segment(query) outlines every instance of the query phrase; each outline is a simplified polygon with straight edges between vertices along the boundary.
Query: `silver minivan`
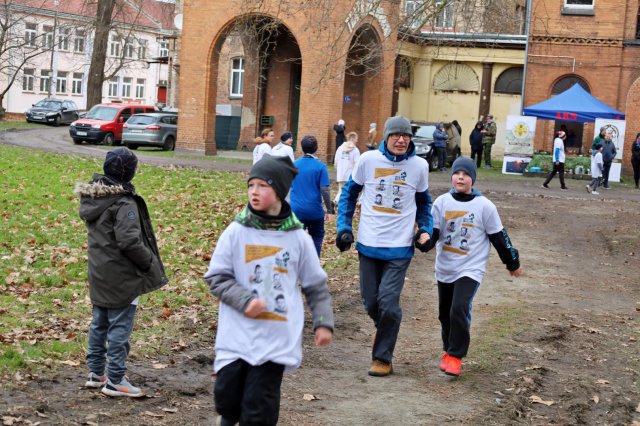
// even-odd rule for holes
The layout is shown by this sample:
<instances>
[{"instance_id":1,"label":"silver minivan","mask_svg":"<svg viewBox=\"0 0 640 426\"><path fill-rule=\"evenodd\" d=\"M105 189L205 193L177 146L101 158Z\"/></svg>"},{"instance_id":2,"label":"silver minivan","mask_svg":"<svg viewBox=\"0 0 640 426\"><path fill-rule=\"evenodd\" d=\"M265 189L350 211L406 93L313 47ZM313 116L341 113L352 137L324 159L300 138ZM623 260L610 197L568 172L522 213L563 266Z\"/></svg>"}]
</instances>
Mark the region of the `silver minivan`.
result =
<instances>
[{"instance_id":1,"label":"silver minivan","mask_svg":"<svg viewBox=\"0 0 640 426\"><path fill-rule=\"evenodd\" d=\"M132 150L136 149L140 146L156 146L160 147L165 151L175 150L175 145L177 130L177 122L178 116L174 113L145 113L132 115L123 126L122 143Z\"/></svg>"}]
</instances>

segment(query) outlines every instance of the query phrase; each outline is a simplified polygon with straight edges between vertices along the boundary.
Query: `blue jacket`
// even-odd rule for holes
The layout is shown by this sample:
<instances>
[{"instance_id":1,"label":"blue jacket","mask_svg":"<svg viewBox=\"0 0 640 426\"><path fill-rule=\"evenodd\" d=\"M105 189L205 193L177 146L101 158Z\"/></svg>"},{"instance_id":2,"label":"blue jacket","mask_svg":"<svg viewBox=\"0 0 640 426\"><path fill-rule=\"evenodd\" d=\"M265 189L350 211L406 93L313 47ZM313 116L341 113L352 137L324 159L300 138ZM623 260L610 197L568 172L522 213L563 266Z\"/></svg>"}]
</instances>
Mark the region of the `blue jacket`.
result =
<instances>
[{"instance_id":1,"label":"blue jacket","mask_svg":"<svg viewBox=\"0 0 640 426\"><path fill-rule=\"evenodd\" d=\"M433 137L436 149L437 148L446 148L448 137L445 131L438 128L437 127L435 131L434 129Z\"/></svg>"},{"instance_id":2,"label":"blue jacket","mask_svg":"<svg viewBox=\"0 0 640 426\"><path fill-rule=\"evenodd\" d=\"M612 142L607 142L605 141L603 145L603 149L602 154L604 163L608 163L612 162L615 157L617 153L617 151L614 143Z\"/></svg>"},{"instance_id":3,"label":"blue jacket","mask_svg":"<svg viewBox=\"0 0 640 426\"><path fill-rule=\"evenodd\" d=\"M338 206L337 229L337 233L348 231L352 232L352 221L359 195L364 187L353 181L351 176L347 182L343 187ZM414 246L389 248L370 247L356 242L356 248L358 252L368 257L378 259L385 260L409 258L413 257L414 251ZM416 192L415 196L416 208L416 222L420 230L427 232L431 237L433 234L433 220L431 212L432 200L428 189L423 192ZM393 162L399 162L415 156L415 145L411 141L407 151L403 156L397 156L389 152L386 148L386 143L382 142L380 146L379 151L388 159ZM390 237L392 237L393 230L389 229Z\"/></svg>"}]
</instances>

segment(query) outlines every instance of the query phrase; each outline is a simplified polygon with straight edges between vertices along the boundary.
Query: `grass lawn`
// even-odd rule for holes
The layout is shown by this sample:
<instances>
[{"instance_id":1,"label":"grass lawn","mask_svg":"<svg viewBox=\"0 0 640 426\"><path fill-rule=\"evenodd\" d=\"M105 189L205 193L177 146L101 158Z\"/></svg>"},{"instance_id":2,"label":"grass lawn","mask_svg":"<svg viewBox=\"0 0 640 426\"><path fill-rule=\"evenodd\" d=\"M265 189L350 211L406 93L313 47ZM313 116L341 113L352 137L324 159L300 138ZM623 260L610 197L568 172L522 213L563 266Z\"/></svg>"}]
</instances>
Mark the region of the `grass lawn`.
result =
<instances>
[{"instance_id":1,"label":"grass lawn","mask_svg":"<svg viewBox=\"0 0 640 426\"><path fill-rule=\"evenodd\" d=\"M93 173L102 171L102 160L60 155L0 145L0 257L3 266L0 271L0 377L17 371L62 363L76 365L83 363L87 331L91 318L91 306L88 296L86 246L86 227L78 215L79 201L72 191L76 182L89 181ZM133 339L133 356L153 356L179 350L192 343L212 342L216 304L202 279L218 236L246 202L245 177L238 174L185 169L173 170L141 165L133 182L148 204L162 256L170 282L168 286L141 298Z\"/></svg>"},{"instance_id":2,"label":"grass lawn","mask_svg":"<svg viewBox=\"0 0 640 426\"><path fill-rule=\"evenodd\" d=\"M47 125L46 124L34 123L29 123L25 121L0 121L0 131L12 129L23 129L40 128Z\"/></svg>"}]
</instances>

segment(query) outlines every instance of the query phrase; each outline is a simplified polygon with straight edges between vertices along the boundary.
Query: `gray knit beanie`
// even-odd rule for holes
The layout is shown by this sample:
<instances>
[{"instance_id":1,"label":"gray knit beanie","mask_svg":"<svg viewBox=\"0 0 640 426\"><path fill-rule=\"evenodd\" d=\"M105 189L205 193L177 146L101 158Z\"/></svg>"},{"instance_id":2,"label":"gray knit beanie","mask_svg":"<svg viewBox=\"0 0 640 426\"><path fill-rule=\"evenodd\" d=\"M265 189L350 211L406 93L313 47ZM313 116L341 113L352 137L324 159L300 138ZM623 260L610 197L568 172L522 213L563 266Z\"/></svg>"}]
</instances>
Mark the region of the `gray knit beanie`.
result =
<instances>
[{"instance_id":1,"label":"gray knit beanie","mask_svg":"<svg viewBox=\"0 0 640 426\"><path fill-rule=\"evenodd\" d=\"M412 130L410 121L406 118L402 116L395 116L389 118L385 123L384 129L383 136L384 141L386 142L389 136L389 135L397 133L412 135Z\"/></svg>"},{"instance_id":2,"label":"gray knit beanie","mask_svg":"<svg viewBox=\"0 0 640 426\"><path fill-rule=\"evenodd\" d=\"M261 179L268 183L274 190L281 201L284 201L290 189L293 180L298 173L298 169L294 165L288 156L273 156L265 153L262 158L256 163L252 167L249 174L248 181L255 178Z\"/></svg>"},{"instance_id":3,"label":"gray knit beanie","mask_svg":"<svg viewBox=\"0 0 640 426\"><path fill-rule=\"evenodd\" d=\"M131 181L135 175L138 161L137 157L132 151L125 147L121 147L107 152L103 167L104 172L106 176L119 183L127 183Z\"/></svg>"},{"instance_id":4,"label":"gray knit beanie","mask_svg":"<svg viewBox=\"0 0 640 426\"><path fill-rule=\"evenodd\" d=\"M466 172L470 176L472 180L472 184L475 183L477 172L477 168L475 163L472 159L468 157L464 157L460 156L454 162L451 169L451 173L452 175L461 170Z\"/></svg>"}]
</instances>

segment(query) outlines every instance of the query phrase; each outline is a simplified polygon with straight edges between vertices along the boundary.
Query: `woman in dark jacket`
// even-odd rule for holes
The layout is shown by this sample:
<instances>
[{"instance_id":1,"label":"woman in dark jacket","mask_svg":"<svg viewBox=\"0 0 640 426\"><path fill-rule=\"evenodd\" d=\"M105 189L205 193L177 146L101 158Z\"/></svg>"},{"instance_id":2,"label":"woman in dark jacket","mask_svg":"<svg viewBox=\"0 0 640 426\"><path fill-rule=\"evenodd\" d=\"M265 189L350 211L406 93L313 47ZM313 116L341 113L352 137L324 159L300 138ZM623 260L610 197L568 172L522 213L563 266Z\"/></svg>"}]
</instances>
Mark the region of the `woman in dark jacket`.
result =
<instances>
[{"instance_id":1,"label":"woman in dark jacket","mask_svg":"<svg viewBox=\"0 0 640 426\"><path fill-rule=\"evenodd\" d=\"M483 136L481 132L483 125L483 121L478 121L476 124L469 137L471 148L471 159L476 161L477 168L480 168L481 164L483 146L482 141ZM475 158L477 154L477 159Z\"/></svg>"},{"instance_id":2,"label":"woman in dark jacket","mask_svg":"<svg viewBox=\"0 0 640 426\"><path fill-rule=\"evenodd\" d=\"M640 189L639 185L640 175L640 133L638 133L635 140L632 145L632 154L631 161L633 168L634 174L635 188Z\"/></svg>"},{"instance_id":3,"label":"woman in dark jacket","mask_svg":"<svg viewBox=\"0 0 640 426\"><path fill-rule=\"evenodd\" d=\"M333 128L336 133L336 151L340 146L345 140L345 132L346 128L345 126L345 122L343 119L339 119L337 123L338 124L334 124Z\"/></svg>"}]
</instances>

